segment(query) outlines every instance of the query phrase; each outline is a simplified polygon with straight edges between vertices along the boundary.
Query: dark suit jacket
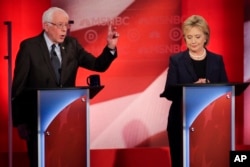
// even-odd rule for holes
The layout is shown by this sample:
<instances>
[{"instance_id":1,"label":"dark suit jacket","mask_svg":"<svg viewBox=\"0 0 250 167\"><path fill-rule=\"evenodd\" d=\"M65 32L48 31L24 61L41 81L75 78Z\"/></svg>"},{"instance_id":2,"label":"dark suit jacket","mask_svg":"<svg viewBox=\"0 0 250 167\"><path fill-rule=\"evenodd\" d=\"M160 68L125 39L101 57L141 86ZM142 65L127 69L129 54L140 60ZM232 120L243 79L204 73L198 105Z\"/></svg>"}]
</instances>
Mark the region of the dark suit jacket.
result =
<instances>
[{"instance_id":1,"label":"dark suit jacket","mask_svg":"<svg viewBox=\"0 0 250 167\"><path fill-rule=\"evenodd\" d=\"M182 117L181 113L182 107L181 105L182 93L181 89L178 88L177 84L191 84L197 81L198 79L193 66L192 61L189 55L188 50L177 54L170 57L168 73L165 88L163 92L160 96L165 97L172 102L169 113L168 124L168 129L173 128L180 126ZM212 83L227 83L228 80L222 56L211 52L207 50L206 63L206 78Z\"/></svg>"},{"instance_id":2,"label":"dark suit jacket","mask_svg":"<svg viewBox=\"0 0 250 167\"><path fill-rule=\"evenodd\" d=\"M112 55L109 48L105 47L103 51L98 58L85 51L75 38L70 37L66 37L64 41L60 46L61 54L62 58L61 77L61 82L59 86L56 81L56 77L55 73L51 64L50 55L42 31L42 33L35 37L27 39L21 42L19 51L16 58L14 74L12 89L12 109L13 123L15 127L18 124L23 123L24 117L22 112L15 104L14 106L16 97L20 95L22 91L26 88L46 88L69 87L74 87L77 73L78 67L83 67L90 70L101 72L105 71L110 65L113 60L117 57L117 53L115 51L115 55Z\"/></svg>"}]
</instances>

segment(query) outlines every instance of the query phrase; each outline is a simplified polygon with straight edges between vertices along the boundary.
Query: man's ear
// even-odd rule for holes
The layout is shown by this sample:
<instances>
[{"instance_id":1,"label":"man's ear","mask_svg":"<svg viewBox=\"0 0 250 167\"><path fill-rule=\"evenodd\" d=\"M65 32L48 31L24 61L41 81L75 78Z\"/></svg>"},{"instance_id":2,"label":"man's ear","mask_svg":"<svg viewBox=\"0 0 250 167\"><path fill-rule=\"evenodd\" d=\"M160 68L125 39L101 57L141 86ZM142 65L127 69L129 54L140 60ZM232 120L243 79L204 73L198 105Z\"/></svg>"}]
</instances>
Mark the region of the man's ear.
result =
<instances>
[{"instance_id":1,"label":"man's ear","mask_svg":"<svg viewBox=\"0 0 250 167\"><path fill-rule=\"evenodd\" d=\"M46 31L48 31L48 25L49 27L48 23L43 23L43 26L42 24L44 31L48 32Z\"/></svg>"}]
</instances>

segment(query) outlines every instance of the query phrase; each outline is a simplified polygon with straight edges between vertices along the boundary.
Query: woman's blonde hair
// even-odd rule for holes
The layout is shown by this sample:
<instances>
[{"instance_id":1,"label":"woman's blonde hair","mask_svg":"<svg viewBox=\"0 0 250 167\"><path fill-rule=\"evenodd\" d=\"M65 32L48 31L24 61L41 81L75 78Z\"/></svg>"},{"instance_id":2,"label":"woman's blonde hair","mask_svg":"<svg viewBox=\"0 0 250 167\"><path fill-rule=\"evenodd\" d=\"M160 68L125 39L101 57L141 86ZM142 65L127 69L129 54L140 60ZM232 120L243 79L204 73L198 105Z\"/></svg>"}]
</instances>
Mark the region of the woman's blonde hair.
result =
<instances>
[{"instance_id":1,"label":"woman's blonde hair","mask_svg":"<svg viewBox=\"0 0 250 167\"><path fill-rule=\"evenodd\" d=\"M204 44L205 47L209 42L210 38L210 29L208 25L206 20L201 16L197 15L193 15L189 17L183 22L182 29L184 37L185 35L185 34L189 29L193 27L197 27L201 29L201 30L206 36L206 42Z\"/></svg>"}]
</instances>

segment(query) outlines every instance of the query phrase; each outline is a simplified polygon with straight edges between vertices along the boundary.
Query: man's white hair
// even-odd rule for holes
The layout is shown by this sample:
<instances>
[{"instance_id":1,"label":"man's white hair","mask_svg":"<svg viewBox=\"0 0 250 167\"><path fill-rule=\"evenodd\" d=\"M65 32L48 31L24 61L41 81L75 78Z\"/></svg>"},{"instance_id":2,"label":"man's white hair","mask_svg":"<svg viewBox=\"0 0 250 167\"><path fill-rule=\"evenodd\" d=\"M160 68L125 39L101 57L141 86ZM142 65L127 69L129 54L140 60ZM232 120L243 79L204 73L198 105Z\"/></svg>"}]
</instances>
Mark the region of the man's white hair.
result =
<instances>
[{"instance_id":1,"label":"man's white hair","mask_svg":"<svg viewBox=\"0 0 250 167\"><path fill-rule=\"evenodd\" d=\"M42 23L51 22L53 18L53 14L56 12L61 12L65 14L65 16L66 14L68 18L69 17L66 11L60 8L56 7L52 7L50 8L43 13L42 19Z\"/></svg>"}]
</instances>

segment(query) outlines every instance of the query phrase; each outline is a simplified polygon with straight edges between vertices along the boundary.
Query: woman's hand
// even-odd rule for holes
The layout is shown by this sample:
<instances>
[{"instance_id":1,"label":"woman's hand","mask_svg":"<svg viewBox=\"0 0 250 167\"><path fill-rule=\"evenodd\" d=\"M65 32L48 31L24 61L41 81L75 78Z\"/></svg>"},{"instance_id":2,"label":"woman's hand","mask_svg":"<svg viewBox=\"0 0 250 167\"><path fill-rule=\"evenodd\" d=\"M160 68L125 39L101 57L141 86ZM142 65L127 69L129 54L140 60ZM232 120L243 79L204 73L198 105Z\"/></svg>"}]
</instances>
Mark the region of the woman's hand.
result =
<instances>
[{"instance_id":1,"label":"woman's hand","mask_svg":"<svg viewBox=\"0 0 250 167\"><path fill-rule=\"evenodd\" d=\"M208 79L204 78L199 78L195 83L194 81L195 84L206 83L210 83L210 81Z\"/></svg>"}]
</instances>

